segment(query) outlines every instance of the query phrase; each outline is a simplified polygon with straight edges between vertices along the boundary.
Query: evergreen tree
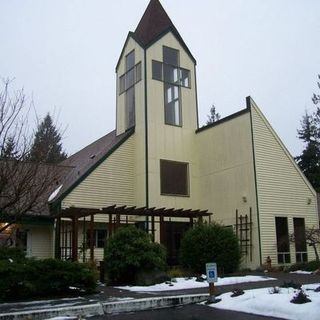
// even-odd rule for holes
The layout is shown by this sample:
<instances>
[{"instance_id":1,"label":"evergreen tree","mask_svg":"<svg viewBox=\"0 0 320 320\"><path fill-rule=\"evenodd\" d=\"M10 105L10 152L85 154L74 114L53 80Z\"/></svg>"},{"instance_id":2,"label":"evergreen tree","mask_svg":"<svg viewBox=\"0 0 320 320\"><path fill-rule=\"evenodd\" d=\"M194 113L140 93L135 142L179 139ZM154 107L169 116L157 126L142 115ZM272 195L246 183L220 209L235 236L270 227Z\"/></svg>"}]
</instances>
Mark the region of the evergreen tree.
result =
<instances>
[{"instance_id":1,"label":"evergreen tree","mask_svg":"<svg viewBox=\"0 0 320 320\"><path fill-rule=\"evenodd\" d=\"M19 157L18 152L16 146L15 139L13 136L9 136L6 140L2 148L1 147L0 159L3 160L11 160L16 159Z\"/></svg>"},{"instance_id":2,"label":"evergreen tree","mask_svg":"<svg viewBox=\"0 0 320 320\"><path fill-rule=\"evenodd\" d=\"M221 119L221 115L217 112L215 107L213 104L210 109L210 114L206 117L208 118L206 124L207 125L211 124Z\"/></svg>"},{"instance_id":3,"label":"evergreen tree","mask_svg":"<svg viewBox=\"0 0 320 320\"><path fill-rule=\"evenodd\" d=\"M49 163L58 163L63 160L67 158L67 154L62 150L61 136L54 123L49 113L48 113L43 120L38 126L30 153L30 160L35 161Z\"/></svg>"},{"instance_id":4,"label":"evergreen tree","mask_svg":"<svg viewBox=\"0 0 320 320\"><path fill-rule=\"evenodd\" d=\"M295 158L299 166L305 175L313 186L317 192L320 192L320 109L318 105L315 112L310 115L306 112L302 119L301 124L301 129L298 130L298 137L305 143L305 147L301 155ZM320 95L313 94L312 99L313 102L316 106L320 101ZM319 81L318 83L319 89L320 87ZM320 78L320 74L318 77Z\"/></svg>"},{"instance_id":5,"label":"evergreen tree","mask_svg":"<svg viewBox=\"0 0 320 320\"><path fill-rule=\"evenodd\" d=\"M314 93L312 97L312 100L315 105L319 103L320 101L320 94L316 94ZM317 84L320 90L320 82L317 82ZM319 73L318 78L320 81L320 75ZM319 107L316 109L318 109L317 111L319 112Z\"/></svg>"}]
</instances>

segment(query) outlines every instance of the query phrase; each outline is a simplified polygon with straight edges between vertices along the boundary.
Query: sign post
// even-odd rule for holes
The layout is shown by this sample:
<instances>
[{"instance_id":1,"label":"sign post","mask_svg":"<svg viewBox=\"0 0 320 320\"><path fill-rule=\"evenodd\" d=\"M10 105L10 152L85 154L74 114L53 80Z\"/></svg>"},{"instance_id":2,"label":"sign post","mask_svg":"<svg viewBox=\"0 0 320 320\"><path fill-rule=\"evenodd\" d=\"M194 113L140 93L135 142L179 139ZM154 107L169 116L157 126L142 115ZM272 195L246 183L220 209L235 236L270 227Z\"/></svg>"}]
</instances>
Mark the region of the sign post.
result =
<instances>
[{"instance_id":1,"label":"sign post","mask_svg":"<svg viewBox=\"0 0 320 320\"><path fill-rule=\"evenodd\" d=\"M215 290L214 283L217 282L218 278L217 269L217 264L215 263L206 263L206 271L207 281L209 284L209 297L208 302L210 303L214 303L216 302L215 295Z\"/></svg>"}]
</instances>

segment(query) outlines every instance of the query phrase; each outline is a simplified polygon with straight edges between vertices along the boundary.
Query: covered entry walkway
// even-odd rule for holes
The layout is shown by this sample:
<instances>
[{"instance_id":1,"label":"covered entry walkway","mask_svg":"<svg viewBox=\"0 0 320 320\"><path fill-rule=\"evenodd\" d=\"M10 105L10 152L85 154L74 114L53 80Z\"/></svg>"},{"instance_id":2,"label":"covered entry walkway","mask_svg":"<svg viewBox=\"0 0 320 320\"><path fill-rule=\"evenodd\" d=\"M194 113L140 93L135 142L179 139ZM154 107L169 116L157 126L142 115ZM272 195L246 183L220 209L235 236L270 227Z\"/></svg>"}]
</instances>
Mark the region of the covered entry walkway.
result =
<instances>
[{"instance_id":1,"label":"covered entry walkway","mask_svg":"<svg viewBox=\"0 0 320 320\"><path fill-rule=\"evenodd\" d=\"M83 252L89 250L89 260L95 261L94 251L95 245L94 232L95 218L97 215L102 216L109 237L122 225L134 224L152 235L153 242L156 240L156 231L159 230L160 242L166 246L169 252L176 252L175 247L180 239L175 234L185 231L185 228L180 229L182 223L191 227L196 223L202 222L204 217L209 217L210 222L212 213L207 210L177 209L137 207L133 207L112 205L101 209L73 207L62 209L60 213L55 216L56 223L55 234L55 257L59 259L70 259L73 261L78 261L80 251L85 256ZM79 231L83 229L83 233L82 245L79 246Z\"/></svg>"}]
</instances>

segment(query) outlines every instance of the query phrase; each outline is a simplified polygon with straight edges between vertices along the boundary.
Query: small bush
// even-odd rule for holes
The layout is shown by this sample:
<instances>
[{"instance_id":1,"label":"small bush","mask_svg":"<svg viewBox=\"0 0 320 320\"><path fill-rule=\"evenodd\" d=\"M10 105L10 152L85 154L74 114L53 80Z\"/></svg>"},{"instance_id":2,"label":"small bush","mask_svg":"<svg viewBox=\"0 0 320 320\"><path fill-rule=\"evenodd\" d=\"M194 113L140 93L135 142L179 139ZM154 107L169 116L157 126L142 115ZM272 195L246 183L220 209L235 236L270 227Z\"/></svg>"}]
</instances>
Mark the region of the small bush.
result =
<instances>
[{"instance_id":1,"label":"small bush","mask_svg":"<svg viewBox=\"0 0 320 320\"><path fill-rule=\"evenodd\" d=\"M14 261L21 261L25 259L25 253L21 250L17 248L6 247L4 246L0 246L0 261L3 260L8 260L10 259Z\"/></svg>"},{"instance_id":2,"label":"small bush","mask_svg":"<svg viewBox=\"0 0 320 320\"><path fill-rule=\"evenodd\" d=\"M108 278L110 282L119 284L124 283L133 283L138 272L142 270L145 271L166 270L166 252L164 247L159 244L152 242L150 236L145 232L133 226L127 226L118 229L108 242L105 251L105 260L106 270L108 274Z\"/></svg>"},{"instance_id":3,"label":"small bush","mask_svg":"<svg viewBox=\"0 0 320 320\"><path fill-rule=\"evenodd\" d=\"M317 270L319 267L320 269L320 261L318 261L314 260L314 261L299 263L294 264L289 267L289 271L296 271L298 270L309 271L311 272Z\"/></svg>"},{"instance_id":4,"label":"small bush","mask_svg":"<svg viewBox=\"0 0 320 320\"><path fill-rule=\"evenodd\" d=\"M237 288L233 290L231 296L231 297L235 297L243 295L245 292L241 289Z\"/></svg>"},{"instance_id":5,"label":"small bush","mask_svg":"<svg viewBox=\"0 0 320 320\"><path fill-rule=\"evenodd\" d=\"M302 289L301 288L301 284L299 283L297 283L293 281L284 281L282 285L279 287L284 288Z\"/></svg>"},{"instance_id":6,"label":"small bush","mask_svg":"<svg viewBox=\"0 0 320 320\"><path fill-rule=\"evenodd\" d=\"M205 272L205 264L209 262L216 262L219 270L229 273L236 271L239 266L241 257L237 238L231 229L222 226L218 224L200 224L186 232L181 242L180 253L180 260L182 265L194 272L200 274Z\"/></svg>"},{"instance_id":7,"label":"small bush","mask_svg":"<svg viewBox=\"0 0 320 320\"><path fill-rule=\"evenodd\" d=\"M170 278L176 278L183 277L187 278L193 276L193 274L189 271L182 268L178 266L175 266L171 268L167 271L167 273Z\"/></svg>"},{"instance_id":8,"label":"small bush","mask_svg":"<svg viewBox=\"0 0 320 320\"><path fill-rule=\"evenodd\" d=\"M281 293L281 291L280 287L274 286L273 288L269 289L269 294L277 294Z\"/></svg>"},{"instance_id":9,"label":"small bush","mask_svg":"<svg viewBox=\"0 0 320 320\"><path fill-rule=\"evenodd\" d=\"M304 291L300 289L299 291L293 298L290 302L296 304L302 304L307 303L312 301L308 298L308 297L304 292Z\"/></svg>"},{"instance_id":10,"label":"small bush","mask_svg":"<svg viewBox=\"0 0 320 320\"><path fill-rule=\"evenodd\" d=\"M26 259L24 261L18 262L11 262L7 260L0 261L0 300L9 301L36 297L53 296L65 294L76 294L80 292L93 292L96 287L96 277L95 272L86 265L73 262L63 261L51 259L40 260ZM69 287L76 287L76 292Z\"/></svg>"}]
</instances>

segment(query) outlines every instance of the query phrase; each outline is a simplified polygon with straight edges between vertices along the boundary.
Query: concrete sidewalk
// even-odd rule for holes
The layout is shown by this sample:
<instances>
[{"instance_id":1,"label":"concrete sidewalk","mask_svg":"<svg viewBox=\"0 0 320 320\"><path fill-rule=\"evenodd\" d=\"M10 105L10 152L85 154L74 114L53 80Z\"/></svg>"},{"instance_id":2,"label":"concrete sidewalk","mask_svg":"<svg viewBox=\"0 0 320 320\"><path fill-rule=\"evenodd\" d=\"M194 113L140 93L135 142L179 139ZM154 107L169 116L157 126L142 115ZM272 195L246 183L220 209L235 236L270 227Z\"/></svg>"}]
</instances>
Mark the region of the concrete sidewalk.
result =
<instances>
[{"instance_id":1,"label":"concrete sidewalk","mask_svg":"<svg viewBox=\"0 0 320 320\"><path fill-rule=\"evenodd\" d=\"M98 294L83 297L58 299L26 302L0 304L0 319L46 319L57 316L79 316L98 315L146 310L196 303L207 300L208 294L208 288L165 291L158 292L140 293L117 289L112 287L100 286ZM293 281L301 284L316 283L320 283L320 275L314 275L292 274L286 273L271 273L267 276L278 279L266 281L217 286L216 293L218 294L230 291L236 288L245 290L259 288L277 286L282 285L285 280L286 282Z\"/></svg>"}]
</instances>

